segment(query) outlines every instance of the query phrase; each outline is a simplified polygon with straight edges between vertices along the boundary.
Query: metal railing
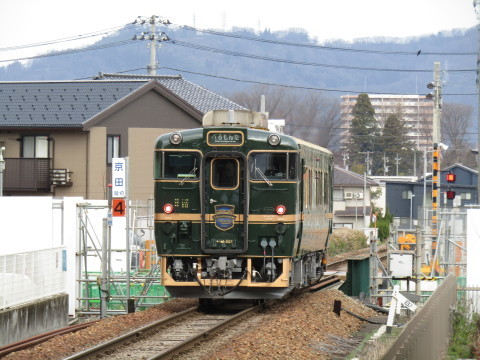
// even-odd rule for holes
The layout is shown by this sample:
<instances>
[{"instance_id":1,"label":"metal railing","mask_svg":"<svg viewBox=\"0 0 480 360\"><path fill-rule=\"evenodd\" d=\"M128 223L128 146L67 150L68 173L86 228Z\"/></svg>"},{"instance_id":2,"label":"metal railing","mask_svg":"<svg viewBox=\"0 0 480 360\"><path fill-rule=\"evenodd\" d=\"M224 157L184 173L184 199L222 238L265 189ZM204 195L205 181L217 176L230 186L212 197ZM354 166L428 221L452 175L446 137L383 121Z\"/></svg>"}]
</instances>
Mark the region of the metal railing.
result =
<instances>
[{"instance_id":1,"label":"metal railing","mask_svg":"<svg viewBox=\"0 0 480 360\"><path fill-rule=\"evenodd\" d=\"M62 247L50 249L5 255L0 255L0 310L6 308L26 303L41 298L66 292L66 249Z\"/></svg>"}]
</instances>

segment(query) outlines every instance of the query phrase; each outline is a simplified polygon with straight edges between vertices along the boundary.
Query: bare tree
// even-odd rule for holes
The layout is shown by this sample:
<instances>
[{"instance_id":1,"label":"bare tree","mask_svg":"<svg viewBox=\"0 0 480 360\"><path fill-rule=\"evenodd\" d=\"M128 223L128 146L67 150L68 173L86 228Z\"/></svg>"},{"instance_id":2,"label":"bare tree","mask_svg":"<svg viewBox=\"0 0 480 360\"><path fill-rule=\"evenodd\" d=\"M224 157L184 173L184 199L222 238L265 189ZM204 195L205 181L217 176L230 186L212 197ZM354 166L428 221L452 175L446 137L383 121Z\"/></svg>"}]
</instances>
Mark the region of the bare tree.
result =
<instances>
[{"instance_id":1,"label":"bare tree","mask_svg":"<svg viewBox=\"0 0 480 360\"><path fill-rule=\"evenodd\" d=\"M442 108L442 116L441 129L443 142L450 146L448 150L443 157L441 167L446 167L456 163L460 163L466 166L472 167L476 166L475 158L470 151L471 145L468 138L468 131L471 126L473 110L470 105L455 103L445 103Z\"/></svg>"},{"instance_id":2,"label":"bare tree","mask_svg":"<svg viewBox=\"0 0 480 360\"><path fill-rule=\"evenodd\" d=\"M340 103L338 98L327 97L321 93L310 91L304 91L288 89L281 87L259 85L248 90L228 95L228 98L236 102L241 105L256 111L259 110L261 95L265 95L266 101L266 110L269 114L269 119L285 119L286 124L285 128L285 132L290 135L298 137L302 139L331 149L337 149L340 144L339 137L341 114Z\"/></svg>"}]
</instances>

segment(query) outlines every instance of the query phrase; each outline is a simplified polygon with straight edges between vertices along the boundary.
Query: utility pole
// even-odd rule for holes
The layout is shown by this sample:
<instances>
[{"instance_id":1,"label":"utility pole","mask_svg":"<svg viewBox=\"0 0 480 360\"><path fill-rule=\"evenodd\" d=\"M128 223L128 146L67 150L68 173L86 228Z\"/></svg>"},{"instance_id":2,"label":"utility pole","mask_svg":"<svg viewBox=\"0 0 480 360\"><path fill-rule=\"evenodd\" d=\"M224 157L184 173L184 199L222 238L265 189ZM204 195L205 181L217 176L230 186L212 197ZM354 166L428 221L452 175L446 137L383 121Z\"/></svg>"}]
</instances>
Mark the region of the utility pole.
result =
<instances>
[{"instance_id":1,"label":"utility pole","mask_svg":"<svg viewBox=\"0 0 480 360\"><path fill-rule=\"evenodd\" d=\"M348 165L347 161L349 160L349 156L348 152L344 150L342 153L344 168L346 170L348 170Z\"/></svg>"},{"instance_id":2,"label":"utility pole","mask_svg":"<svg viewBox=\"0 0 480 360\"><path fill-rule=\"evenodd\" d=\"M440 202L439 196L440 176L441 172L440 163L440 154L439 147L441 136L441 96L440 62L434 62L434 82L428 84L426 88L433 89L433 93L428 94L427 98L432 99L434 103L433 114L433 130L432 139L433 143L432 162L432 243L432 258L435 258L438 235L438 205Z\"/></svg>"},{"instance_id":3,"label":"utility pole","mask_svg":"<svg viewBox=\"0 0 480 360\"><path fill-rule=\"evenodd\" d=\"M397 153L395 158L396 166L396 176L398 176L399 164L400 160L403 160L400 158L399 157L398 153Z\"/></svg>"},{"instance_id":4,"label":"utility pole","mask_svg":"<svg viewBox=\"0 0 480 360\"><path fill-rule=\"evenodd\" d=\"M385 153L384 152L383 159L384 171L384 175L385 177L388 172L388 165L387 167L388 156L387 158Z\"/></svg>"},{"instance_id":5,"label":"utility pole","mask_svg":"<svg viewBox=\"0 0 480 360\"><path fill-rule=\"evenodd\" d=\"M473 4L476 12L478 24L477 25L478 33L477 38L478 36L477 59L477 78L476 80L478 96L477 117L477 168L478 172L477 179L477 204L480 205L480 77L480 18L480 0L474 0Z\"/></svg>"},{"instance_id":6,"label":"utility pole","mask_svg":"<svg viewBox=\"0 0 480 360\"><path fill-rule=\"evenodd\" d=\"M168 41L170 40L167 35L163 32L158 33L156 28L157 24L165 25L169 25L171 24L169 20L161 19L158 15L153 15L149 18L144 18L139 16L133 23L143 25L148 22L150 25L150 32L143 32L139 35L135 35L132 40L150 40L150 63L147 67L148 71L148 75L155 76L158 65L156 57L156 50L161 46L159 43L164 41Z\"/></svg>"},{"instance_id":7,"label":"utility pole","mask_svg":"<svg viewBox=\"0 0 480 360\"><path fill-rule=\"evenodd\" d=\"M365 151L367 152L360 152L360 154L365 154L366 156L365 160L366 166L366 175L371 175L371 171L370 166L372 163L372 159L370 157L370 153L373 153L369 151Z\"/></svg>"}]
</instances>

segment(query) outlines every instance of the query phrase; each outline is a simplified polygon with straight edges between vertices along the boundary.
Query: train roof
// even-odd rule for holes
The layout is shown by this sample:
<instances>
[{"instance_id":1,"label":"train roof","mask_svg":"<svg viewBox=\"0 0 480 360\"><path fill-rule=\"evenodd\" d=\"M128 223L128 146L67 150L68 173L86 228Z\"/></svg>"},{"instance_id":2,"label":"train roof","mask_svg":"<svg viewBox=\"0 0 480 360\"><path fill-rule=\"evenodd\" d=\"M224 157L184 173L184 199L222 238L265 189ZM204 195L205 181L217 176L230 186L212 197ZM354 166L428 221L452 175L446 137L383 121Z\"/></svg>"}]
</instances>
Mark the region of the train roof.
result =
<instances>
[{"instance_id":1,"label":"train roof","mask_svg":"<svg viewBox=\"0 0 480 360\"><path fill-rule=\"evenodd\" d=\"M309 147L314 149L320 151L327 153L333 156L333 153L329 150L328 149L318 145L305 141L295 137L291 137L294 138L300 146L302 146Z\"/></svg>"}]
</instances>

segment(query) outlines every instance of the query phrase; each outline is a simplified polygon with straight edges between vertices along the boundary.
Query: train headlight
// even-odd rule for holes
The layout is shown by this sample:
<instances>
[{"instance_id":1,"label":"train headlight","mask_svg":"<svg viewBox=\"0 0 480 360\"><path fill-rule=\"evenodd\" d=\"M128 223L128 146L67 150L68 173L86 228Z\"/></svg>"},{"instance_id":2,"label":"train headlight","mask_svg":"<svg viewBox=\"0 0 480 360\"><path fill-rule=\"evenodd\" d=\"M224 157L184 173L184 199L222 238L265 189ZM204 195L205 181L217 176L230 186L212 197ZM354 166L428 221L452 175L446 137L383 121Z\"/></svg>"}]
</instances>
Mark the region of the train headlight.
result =
<instances>
[{"instance_id":1,"label":"train headlight","mask_svg":"<svg viewBox=\"0 0 480 360\"><path fill-rule=\"evenodd\" d=\"M275 210L275 212L279 215L284 215L286 212L286 207L283 205L278 205Z\"/></svg>"},{"instance_id":2,"label":"train headlight","mask_svg":"<svg viewBox=\"0 0 480 360\"><path fill-rule=\"evenodd\" d=\"M268 137L268 143L272 146L278 146L280 144L281 140L279 135L277 134L270 134Z\"/></svg>"},{"instance_id":3,"label":"train headlight","mask_svg":"<svg viewBox=\"0 0 480 360\"><path fill-rule=\"evenodd\" d=\"M170 140L171 144L176 145L180 144L181 143L183 139L181 134L179 133L174 133L170 135Z\"/></svg>"},{"instance_id":4,"label":"train headlight","mask_svg":"<svg viewBox=\"0 0 480 360\"><path fill-rule=\"evenodd\" d=\"M175 207L171 204L168 203L164 205L163 209L166 214L169 214L173 212L174 208Z\"/></svg>"}]
</instances>

